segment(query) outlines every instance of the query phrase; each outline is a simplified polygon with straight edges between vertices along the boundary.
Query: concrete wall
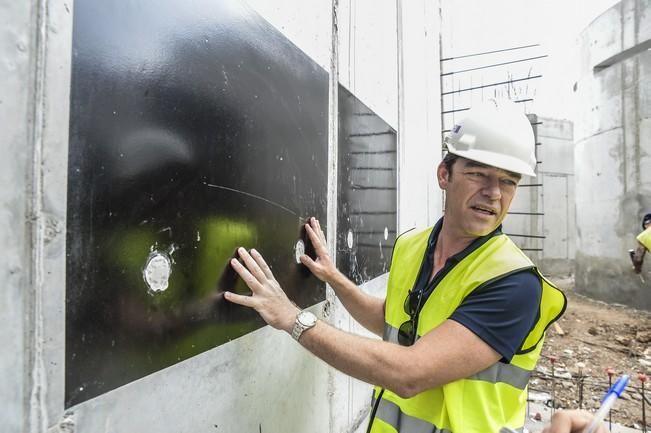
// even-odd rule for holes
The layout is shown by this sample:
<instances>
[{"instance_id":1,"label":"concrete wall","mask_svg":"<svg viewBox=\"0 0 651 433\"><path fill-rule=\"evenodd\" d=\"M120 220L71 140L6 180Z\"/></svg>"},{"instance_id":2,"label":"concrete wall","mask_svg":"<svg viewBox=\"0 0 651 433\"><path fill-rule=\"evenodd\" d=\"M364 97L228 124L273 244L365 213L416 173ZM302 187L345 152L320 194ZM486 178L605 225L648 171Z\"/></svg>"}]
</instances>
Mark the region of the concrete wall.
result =
<instances>
[{"instance_id":1,"label":"concrete wall","mask_svg":"<svg viewBox=\"0 0 651 433\"><path fill-rule=\"evenodd\" d=\"M73 3L32 0L20 2L0 0L0 20L5 36L1 40L0 118L3 126L2 147L5 156L2 163L3 188L1 237L6 249L0 268L5 283L0 306L0 343L4 349L0 357L0 396L4 433L57 431L98 432L154 431L158 432L285 431L342 432L363 431L369 407L370 387L336 372L295 344L289 337L267 327L64 411L65 259L65 238L70 70ZM330 164L336 164L336 85L339 80L399 132L399 231L412 226L432 223L441 213L440 193L434 187L434 168L440 154L440 124L438 51L438 2L419 1L276 1L248 0L249 4L331 74L330 129ZM352 332L360 331L329 291L326 302L313 307L325 320ZM334 245L336 202L336 179L331 178L328 226L330 245ZM384 289L384 276L366 284L365 289L381 295Z\"/></svg>"},{"instance_id":2,"label":"concrete wall","mask_svg":"<svg viewBox=\"0 0 651 433\"><path fill-rule=\"evenodd\" d=\"M627 250L636 246L635 237L641 230L640 221L642 215L651 209L651 136L649 132L651 105L651 90L649 86L651 69L651 55L647 49L651 43L651 5L644 1L624 0L594 20L580 35L581 54L580 77L576 87L578 110L574 131L575 141L576 211L577 232L576 275L577 290L607 301L615 301L651 310L651 274L647 263L641 278L632 272Z\"/></svg>"},{"instance_id":3,"label":"concrete wall","mask_svg":"<svg viewBox=\"0 0 651 433\"><path fill-rule=\"evenodd\" d=\"M0 317L6 325L0 331L0 342L6 351L0 358L0 370L3 379L0 383L0 394L4 403L0 413L5 428L12 432L23 431L23 427L28 427L30 375L30 353L26 348L31 346L27 330L33 301L31 295L32 291L26 289L31 286L31 241L30 234L33 226L28 223L31 204L29 194L32 166L31 157L34 145L33 128L24 120L33 119L34 111L33 86L34 62L32 35L36 28L35 7L31 2L1 2L0 7L0 24L3 30L3 36L0 40L0 50L2 57L0 72L3 78L0 82L0 117L5 132L0 136L1 149L13 158L2 158L0 173L3 186L0 190L2 209L0 216L0 238L4 245L10 245L0 266L0 274L4 282L0 304Z\"/></svg>"},{"instance_id":4,"label":"concrete wall","mask_svg":"<svg viewBox=\"0 0 651 433\"><path fill-rule=\"evenodd\" d=\"M543 248L539 264L545 275L556 276L566 276L574 273L575 243L575 218L573 125L571 121L539 117L537 128L537 154L540 161L537 182L542 184L543 233L544 238L542 242Z\"/></svg>"}]
</instances>

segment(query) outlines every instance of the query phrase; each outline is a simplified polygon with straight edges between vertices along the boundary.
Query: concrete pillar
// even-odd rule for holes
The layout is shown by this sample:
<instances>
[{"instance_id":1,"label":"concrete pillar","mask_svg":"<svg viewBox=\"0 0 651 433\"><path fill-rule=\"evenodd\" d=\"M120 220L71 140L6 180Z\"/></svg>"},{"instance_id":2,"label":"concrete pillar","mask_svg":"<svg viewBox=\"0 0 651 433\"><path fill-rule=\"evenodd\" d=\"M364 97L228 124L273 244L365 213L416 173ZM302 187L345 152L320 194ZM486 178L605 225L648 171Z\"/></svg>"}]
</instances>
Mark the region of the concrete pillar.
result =
<instances>
[{"instance_id":1,"label":"concrete pillar","mask_svg":"<svg viewBox=\"0 0 651 433\"><path fill-rule=\"evenodd\" d=\"M648 87L651 59L648 49L651 44L651 7L648 2L637 0L623 0L596 19L581 33L581 77L577 84L579 111L575 124L576 217L577 224L576 283L577 290L606 301L625 303L640 308L651 309L651 267L648 262L641 277L632 272L627 250L636 246L635 236L641 231L640 221L643 214L651 210L651 136L648 132L649 116L651 109L651 94Z\"/></svg>"}]
</instances>

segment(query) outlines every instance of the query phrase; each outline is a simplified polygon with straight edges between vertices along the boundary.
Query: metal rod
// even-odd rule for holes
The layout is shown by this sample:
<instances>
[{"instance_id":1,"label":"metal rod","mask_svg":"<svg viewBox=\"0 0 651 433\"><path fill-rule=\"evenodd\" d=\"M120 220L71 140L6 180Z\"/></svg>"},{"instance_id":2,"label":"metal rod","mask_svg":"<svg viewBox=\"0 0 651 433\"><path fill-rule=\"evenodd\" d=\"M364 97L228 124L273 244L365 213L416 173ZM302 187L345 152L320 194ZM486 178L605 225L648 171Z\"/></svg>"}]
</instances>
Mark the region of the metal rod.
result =
<instances>
[{"instance_id":1,"label":"metal rod","mask_svg":"<svg viewBox=\"0 0 651 433\"><path fill-rule=\"evenodd\" d=\"M440 59L441 62L446 61L457 59L470 57L496 53L514 50L529 48L533 47L540 46L540 44L532 44L528 45L496 50L470 54L460 56L445 58Z\"/></svg>"},{"instance_id":2,"label":"metal rod","mask_svg":"<svg viewBox=\"0 0 651 433\"><path fill-rule=\"evenodd\" d=\"M535 76L513 79L501 82L498 82L480 86L477 86L461 89L441 93L442 96L446 95L453 94L474 90L501 85L515 83L513 82L525 81L540 78L543 76L541 75L535 75Z\"/></svg>"},{"instance_id":3,"label":"metal rod","mask_svg":"<svg viewBox=\"0 0 651 433\"><path fill-rule=\"evenodd\" d=\"M389 191L398 189L395 187L382 187L358 185L354 185L350 186L351 191L352 190L385 190Z\"/></svg>"},{"instance_id":4,"label":"metal rod","mask_svg":"<svg viewBox=\"0 0 651 433\"><path fill-rule=\"evenodd\" d=\"M442 111L442 114L448 114L458 112L467 111L471 109L471 107L466 107L468 108L454 109L455 110Z\"/></svg>"},{"instance_id":5,"label":"metal rod","mask_svg":"<svg viewBox=\"0 0 651 433\"><path fill-rule=\"evenodd\" d=\"M583 378L581 375L579 378L579 409L582 409L583 397L583 389L584 385Z\"/></svg>"},{"instance_id":6,"label":"metal rod","mask_svg":"<svg viewBox=\"0 0 651 433\"><path fill-rule=\"evenodd\" d=\"M377 154L383 154L396 153L396 150L383 150L381 151L353 151L348 153L351 155L358 155Z\"/></svg>"},{"instance_id":7,"label":"metal rod","mask_svg":"<svg viewBox=\"0 0 651 433\"><path fill-rule=\"evenodd\" d=\"M466 111L471 109L473 107L467 107L463 108L444 111L442 111L442 114L449 114L457 112ZM527 99L518 100L514 100L511 102L515 103L519 103L532 101L535 99L531 98L527 98Z\"/></svg>"},{"instance_id":8,"label":"metal rod","mask_svg":"<svg viewBox=\"0 0 651 433\"><path fill-rule=\"evenodd\" d=\"M600 380L592 379L587 375L584 380L585 384L601 388L605 388L606 384L606 380ZM536 371L532 372L532 377L536 377L541 378L545 380L551 379L551 374L547 373L543 373ZM629 394L632 390L633 391L641 392L641 387L630 384L626 389ZM648 396L646 398L647 403L650 403Z\"/></svg>"},{"instance_id":9,"label":"metal rod","mask_svg":"<svg viewBox=\"0 0 651 433\"><path fill-rule=\"evenodd\" d=\"M521 251L536 251L541 252L544 250L541 248L520 248Z\"/></svg>"},{"instance_id":10,"label":"metal rod","mask_svg":"<svg viewBox=\"0 0 651 433\"><path fill-rule=\"evenodd\" d=\"M543 239L547 238L545 236L533 235L515 234L507 233L503 233L506 235L512 237L534 238L537 239Z\"/></svg>"},{"instance_id":11,"label":"metal rod","mask_svg":"<svg viewBox=\"0 0 651 433\"><path fill-rule=\"evenodd\" d=\"M394 212L388 211L360 211L358 212L352 212L349 214L354 215L394 215L396 214L395 210Z\"/></svg>"},{"instance_id":12,"label":"metal rod","mask_svg":"<svg viewBox=\"0 0 651 433\"><path fill-rule=\"evenodd\" d=\"M549 359L551 364L552 388L551 392L552 408L552 414L554 414L556 405L555 400L555 362L557 358L554 356L549 356Z\"/></svg>"},{"instance_id":13,"label":"metal rod","mask_svg":"<svg viewBox=\"0 0 651 433\"><path fill-rule=\"evenodd\" d=\"M527 212L512 212L510 211L506 213L510 215L532 215L543 216L544 214L545 213Z\"/></svg>"},{"instance_id":14,"label":"metal rod","mask_svg":"<svg viewBox=\"0 0 651 433\"><path fill-rule=\"evenodd\" d=\"M348 134L348 137L363 137L376 136L393 134L396 132L390 131L386 131L382 132L362 133L352 134Z\"/></svg>"},{"instance_id":15,"label":"metal rod","mask_svg":"<svg viewBox=\"0 0 651 433\"><path fill-rule=\"evenodd\" d=\"M542 184L521 184L517 186L520 187L540 187L544 185Z\"/></svg>"},{"instance_id":16,"label":"metal rod","mask_svg":"<svg viewBox=\"0 0 651 433\"><path fill-rule=\"evenodd\" d=\"M394 168L378 167L351 167L351 170L362 170L381 171L395 171L395 169Z\"/></svg>"},{"instance_id":17,"label":"metal rod","mask_svg":"<svg viewBox=\"0 0 651 433\"><path fill-rule=\"evenodd\" d=\"M383 246L390 247L391 247L392 240L388 240L386 241L383 239L378 242L378 243L374 244L368 243L358 243L354 246L358 247L371 248L376 248L381 245L379 244L382 242L384 242Z\"/></svg>"},{"instance_id":18,"label":"metal rod","mask_svg":"<svg viewBox=\"0 0 651 433\"><path fill-rule=\"evenodd\" d=\"M542 56L537 56L505 62L490 65L486 65L478 67L461 70L452 72L442 73L441 76L445 76L472 71L477 70L484 69L506 65L510 64L538 59L548 57L548 55L540 55Z\"/></svg>"},{"instance_id":19,"label":"metal rod","mask_svg":"<svg viewBox=\"0 0 651 433\"><path fill-rule=\"evenodd\" d=\"M609 378L609 386L608 390L612 388L612 377L614 374L614 370L612 367L608 367L606 370L607 373ZM612 412L613 411L609 410L609 431L612 431Z\"/></svg>"},{"instance_id":20,"label":"metal rod","mask_svg":"<svg viewBox=\"0 0 651 433\"><path fill-rule=\"evenodd\" d=\"M646 413L645 408L645 400L646 402L645 393L645 383L647 379L647 378L646 374L642 373L638 373L638 377L641 383L642 406L642 415L643 433L647 433Z\"/></svg>"}]
</instances>

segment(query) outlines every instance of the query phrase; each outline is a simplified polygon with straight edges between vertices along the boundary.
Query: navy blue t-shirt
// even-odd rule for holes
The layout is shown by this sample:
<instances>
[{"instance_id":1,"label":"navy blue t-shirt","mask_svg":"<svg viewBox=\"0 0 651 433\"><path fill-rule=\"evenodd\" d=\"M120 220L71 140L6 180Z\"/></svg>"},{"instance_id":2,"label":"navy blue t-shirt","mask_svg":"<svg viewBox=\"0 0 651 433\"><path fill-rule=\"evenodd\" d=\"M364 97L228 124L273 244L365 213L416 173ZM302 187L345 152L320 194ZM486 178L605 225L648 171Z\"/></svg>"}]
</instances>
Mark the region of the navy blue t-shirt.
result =
<instances>
[{"instance_id":1,"label":"navy blue t-shirt","mask_svg":"<svg viewBox=\"0 0 651 433\"><path fill-rule=\"evenodd\" d=\"M539 317L539 307L542 291L541 281L533 270L524 270L509 275L478 288L466 297L450 317L473 332L502 356L502 362L510 362L514 354L520 349L523 342ZM442 269L428 282L433 266L433 253L443 220L442 218L433 229L414 290L425 290L424 297L429 296L446 274L462 259L480 246L491 237L501 233L501 226L489 235L477 239L461 252L449 258Z\"/></svg>"}]
</instances>

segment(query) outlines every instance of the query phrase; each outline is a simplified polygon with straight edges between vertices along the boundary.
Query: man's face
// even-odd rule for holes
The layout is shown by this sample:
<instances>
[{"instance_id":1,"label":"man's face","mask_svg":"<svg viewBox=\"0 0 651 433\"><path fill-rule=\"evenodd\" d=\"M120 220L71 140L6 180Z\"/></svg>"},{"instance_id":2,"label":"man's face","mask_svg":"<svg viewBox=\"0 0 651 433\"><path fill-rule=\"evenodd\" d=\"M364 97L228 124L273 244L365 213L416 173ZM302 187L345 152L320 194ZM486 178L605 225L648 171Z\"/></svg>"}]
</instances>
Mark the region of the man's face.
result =
<instances>
[{"instance_id":1,"label":"man's face","mask_svg":"<svg viewBox=\"0 0 651 433\"><path fill-rule=\"evenodd\" d=\"M439 185L446 193L445 216L446 221L458 235L476 237L488 234L501 224L509 208L520 179L520 175L463 158L458 158L454 164L451 173L443 163L438 166L437 173Z\"/></svg>"},{"instance_id":2,"label":"man's face","mask_svg":"<svg viewBox=\"0 0 651 433\"><path fill-rule=\"evenodd\" d=\"M649 228L650 226L651 228L651 220L649 221L648 221L644 224L644 228L645 230Z\"/></svg>"}]
</instances>

